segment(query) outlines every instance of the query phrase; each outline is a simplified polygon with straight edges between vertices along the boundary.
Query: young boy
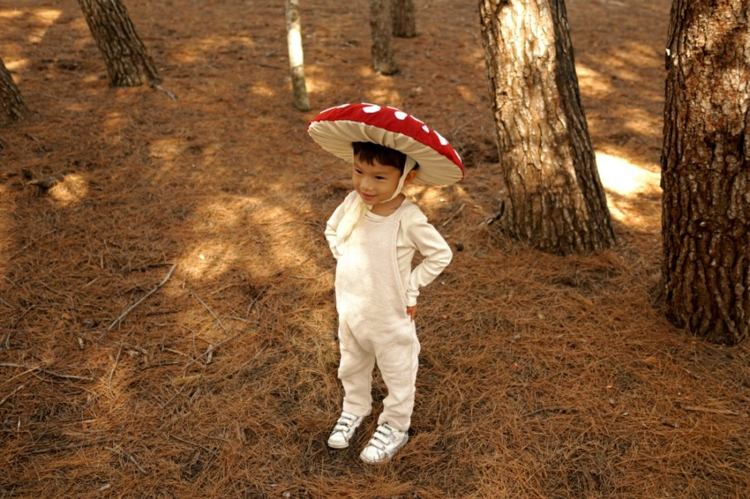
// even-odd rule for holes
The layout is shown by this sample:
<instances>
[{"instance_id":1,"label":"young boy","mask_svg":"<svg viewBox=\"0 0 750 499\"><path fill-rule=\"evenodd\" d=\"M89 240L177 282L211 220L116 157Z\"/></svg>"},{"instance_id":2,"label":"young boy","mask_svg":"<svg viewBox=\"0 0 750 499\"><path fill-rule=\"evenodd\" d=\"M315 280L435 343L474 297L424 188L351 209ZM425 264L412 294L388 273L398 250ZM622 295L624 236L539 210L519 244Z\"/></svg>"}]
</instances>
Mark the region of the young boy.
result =
<instances>
[{"instance_id":1,"label":"young boy","mask_svg":"<svg viewBox=\"0 0 750 499\"><path fill-rule=\"evenodd\" d=\"M452 254L449 246L416 205L405 198L401 191L405 185L414 181L421 169L414 159L400 151L368 140L351 142L353 160L352 179L354 189L336 209L326 224L325 236L337 261L335 287L339 326L338 335L341 355L338 376L344 388L343 410L328 439L328 446L337 449L346 448L363 420L372 410L371 382L373 369L376 363L388 391L376 431L359 456L364 462L372 464L386 462L407 442L413 407L420 346L414 325L419 289L433 281L451 261ZM412 258L417 251L423 256L422 262L412 270ZM432 172L436 171L432 158L424 156Z\"/></svg>"}]
</instances>

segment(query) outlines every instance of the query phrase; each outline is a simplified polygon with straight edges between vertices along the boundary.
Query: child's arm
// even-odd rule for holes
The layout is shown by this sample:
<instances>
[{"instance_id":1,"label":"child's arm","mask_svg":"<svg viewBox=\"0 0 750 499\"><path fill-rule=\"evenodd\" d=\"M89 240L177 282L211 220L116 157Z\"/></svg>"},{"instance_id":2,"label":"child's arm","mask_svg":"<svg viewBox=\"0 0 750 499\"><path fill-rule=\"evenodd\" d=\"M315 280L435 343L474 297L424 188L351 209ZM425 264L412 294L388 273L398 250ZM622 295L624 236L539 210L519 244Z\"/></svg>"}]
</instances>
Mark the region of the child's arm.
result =
<instances>
[{"instance_id":1,"label":"child's arm","mask_svg":"<svg viewBox=\"0 0 750 499\"><path fill-rule=\"evenodd\" d=\"M452 259L452 252L448 244L435 228L429 223L425 215L419 211L415 215L406 228L408 238L415 244L416 248L423 257L422 262L411 271L406 292L407 307L411 308L416 306L419 289L429 284L445 269Z\"/></svg>"},{"instance_id":2,"label":"child's arm","mask_svg":"<svg viewBox=\"0 0 750 499\"><path fill-rule=\"evenodd\" d=\"M352 199L352 192L335 210L327 222L325 230L325 237L328 243L334 258L337 259L340 254L336 247L337 240L336 235L337 228L343 217L346 211L346 207L351 203Z\"/></svg>"}]
</instances>

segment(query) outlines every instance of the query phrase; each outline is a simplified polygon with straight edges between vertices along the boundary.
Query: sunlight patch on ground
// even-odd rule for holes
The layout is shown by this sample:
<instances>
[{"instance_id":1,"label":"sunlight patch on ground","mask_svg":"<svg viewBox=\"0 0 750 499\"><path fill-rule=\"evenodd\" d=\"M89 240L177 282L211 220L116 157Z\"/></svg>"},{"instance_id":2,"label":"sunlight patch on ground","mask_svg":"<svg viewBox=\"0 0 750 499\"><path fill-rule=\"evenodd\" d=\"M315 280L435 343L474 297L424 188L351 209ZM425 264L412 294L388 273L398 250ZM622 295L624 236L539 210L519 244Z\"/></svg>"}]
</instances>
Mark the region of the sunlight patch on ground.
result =
<instances>
[{"instance_id":1,"label":"sunlight patch on ground","mask_svg":"<svg viewBox=\"0 0 750 499\"><path fill-rule=\"evenodd\" d=\"M599 173L603 186L608 193L608 206L611 216L615 219L632 227L636 227L643 230L658 230L660 222L660 214L658 198L660 191L660 175L650 171L623 158L597 151L596 156Z\"/></svg>"},{"instance_id":2,"label":"sunlight patch on ground","mask_svg":"<svg viewBox=\"0 0 750 499\"><path fill-rule=\"evenodd\" d=\"M607 55L608 58L598 61L610 71L616 74L619 79L625 80L637 84L643 81L643 77L642 70L651 67L657 68L661 64L663 65L652 48L646 45L638 43L629 43Z\"/></svg>"},{"instance_id":3,"label":"sunlight patch on ground","mask_svg":"<svg viewBox=\"0 0 750 499\"><path fill-rule=\"evenodd\" d=\"M183 50L172 55L172 59L177 63L182 64L191 64L196 62L201 58L199 53L193 51Z\"/></svg>"},{"instance_id":4,"label":"sunlight patch on ground","mask_svg":"<svg viewBox=\"0 0 750 499\"><path fill-rule=\"evenodd\" d=\"M576 71L579 81L580 88L586 88L586 93L595 96L600 96L608 94L612 91L611 81L599 72L586 66L580 64L576 64Z\"/></svg>"},{"instance_id":5,"label":"sunlight patch on ground","mask_svg":"<svg viewBox=\"0 0 750 499\"><path fill-rule=\"evenodd\" d=\"M484 73L485 67L485 59L486 57L484 49L479 38L474 38L475 44L473 49L468 51L468 54L463 57L461 60L469 65L474 65Z\"/></svg>"},{"instance_id":6,"label":"sunlight patch on ground","mask_svg":"<svg viewBox=\"0 0 750 499\"><path fill-rule=\"evenodd\" d=\"M209 228L213 228L214 226L218 225L224 228L232 228L237 226L240 221L239 216L247 211L252 209L256 205L256 201L252 198L240 198L232 202L216 202L207 204L196 210L195 215L195 220L199 220L209 224Z\"/></svg>"},{"instance_id":7,"label":"sunlight patch on ground","mask_svg":"<svg viewBox=\"0 0 750 499\"><path fill-rule=\"evenodd\" d=\"M30 61L27 59L19 59L15 60L9 60L5 61L6 68L10 71L17 71L22 69L28 66Z\"/></svg>"},{"instance_id":8,"label":"sunlight patch on ground","mask_svg":"<svg viewBox=\"0 0 750 499\"><path fill-rule=\"evenodd\" d=\"M401 106L402 98L400 92L394 87L393 78L380 75L375 75L375 79L376 79L374 87L364 93L365 99L370 102L397 106Z\"/></svg>"},{"instance_id":9,"label":"sunlight patch on ground","mask_svg":"<svg viewBox=\"0 0 750 499\"><path fill-rule=\"evenodd\" d=\"M646 137L662 137L662 122L660 118L647 110L643 109L629 109L622 111L622 115L625 119L624 127L636 134Z\"/></svg>"},{"instance_id":10,"label":"sunlight patch on ground","mask_svg":"<svg viewBox=\"0 0 750 499\"><path fill-rule=\"evenodd\" d=\"M230 242L233 238L224 236L230 232L246 230L244 226L248 213L255 209L258 202L255 198L245 197L234 197L230 199L225 198L199 207L191 217L190 230L193 235L198 236L196 246L183 255L178 261L178 268L192 278L207 279L219 277L235 264L243 249ZM200 237L207 233L209 237Z\"/></svg>"},{"instance_id":11,"label":"sunlight patch on ground","mask_svg":"<svg viewBox=\"0 0 750 499\"><path fill-rule=\"evenodd\" d=\"M473 89L465 85L460 84L455 87L460 96L467 102L474 104L478 104L479 100L475 93Z\"/></svg>"},{"instance_id":12,"label":"sunlight patch on ground","mask_svg":"<svg viewBox=\"0 0 750 499\"><path fill-rule=\"evenodd\" d=\"M257 55L253 51L255 44L250 37L244 36L235 36L233 37L209 37L192 41L183 45L179 51L173 56L176 62L183 63L193 63L197 61L210 61L216 56L216 52L223 53L229 52L244 56L249 59L257 59Z\"/></svg>"},{"instance_id":13,"label":"sunlight patch on ground","mask_svg":"<svg viewBox=\"0 0 750 499\"><path fill-rule=\"evenodd\" d=\"M357 72L359 76L364 77L372 77L375 73L373 69L369 66L360 66L360 67Z\"/></svg>"},{"instance_id":14,"label":"sunlight patch on ground","mask_svg":"<svg viewBox=\"0 0 750 499\"><path fill-rule=\"evenodd\" d=\"M274 264L267 264L269 268L297 267L302 262L308 262L305 267L298 270L299 274L317 273L321 271L318 266L309 261L310 255L306 247L306 243L295 239L298 235L299 216L291 210L281 206L266 203L261 209L254 210L251 214L251 226L256 226L266 239L265 248L273 258Z\"/></svg>"},{"instance_id":15,"label":"sunlight patch on ground","mask_svg":"<svg viewBox=\"0 0 750 499\"><path fill-rule=\"evenodd\" d=\"M69 103L65 105L65 110L75 112L85 112L90 109L89 108L88 104L84 103L85 102L82 102L78 103Z\"/></svg>"},{"instance_id":16,"label":"sunlight patch on ground","mask_svg":"<svg viewBox=\"0 0 750 499\"><path fill-rule=\"evenodd\" d=\"M608 207L611 218L625 224L630 227L636 228L640 230L649 231L658 231L660 220L656 213L652 214L645 214L641 211L630 206L626 203L617 202L608 198Z\"/></svg>"},{"instance_id":17,"label":"sunlight patch on ground","mask_svg":"<svg viewBox=\"0 0 750 499\"><path fill-rule=\"evenodd\" d=\"M366 96L368 101L392 105L400 105L401 101L401 97L399 92L395 89L391 89L377 88L379 89L374 89L366 93Z\"/></svg>"},{"instance_id":18,"label":"sunlight patch on ground","mask_svg":"<svg viewBox=\"0 0 750 499\"><path fill-rule=\"evenodd\" d=\"M11 19L19 17L24 13L20 10L13 9L11 10L0 10L0 18L5 19Z\"/></svg>"},{"instance_id":19,"label":"sunlight patch on ground","mask_svg":"<svg viewBox=\"0 0 750 499\"><path fill-rule=\"evenodd\" d=\"M432 186L413 186L409 186L403 190L407 197L416 197L417 193L419 193L419 206L430 209L435 209L446 202L446 196L444 190L448 187Z\"/></svg>"},{"instance_id":20,"label":"sunlight patch on ground","mask_svg":"<svg viewBox=\"0 0 750 499\"><path fill-rule=\"evenodd\" d=\"M316 66L309 65L305 67L307 90L311 93L325 93L332 88L331 83L328 78L330 76L324 73Z\"/></svg>"},{"instance_id":21,"label":"sunlight patch on ground","mask_svg":"<svg viewBox=\"0 0 750 499\"><path fill-rule=\"evenodd\" d=\"M112 138L118 144L121 140L120 134L124 127L128 124L130 120L119 112L111 112L104 119L103 126L107 133L109 138Z\"/></svg>"},{"instance_id":22,"label":"sunlight patch on ground","mask_svg":"<svg viewBox=\"0 0 750 499\"><path fill-rule=\"evenodd\" d=\"M162 159L170 161L175 159L185 147L185 140L176 138L171 138L167 139L157 140L152 142L149 147L149 157L156 159Z\"/></svg>"},{"instance_id":23,"label":"sunlight patch on ground","mask_svg":"<svg viewBox=\"0 0 750 499\"><path fill-rule=\"evenodd\" d=\"M638 194L651 194L658 193L660 189L660 175L649 171L643 167L632 163L626 159L601 152L596 152L596 159L600 177L605 188L626 197Z\"/></svg>"},{"instance_id":24,"label":"sunlight patch on ground","mask_svg":"<svg viewBox=\"0 0 750 499\"><path fill-rule=\"evenodd\" d=\"M38 9L34 12L34 16L44 25L41 27L32 29L28 36L27 40L31 43L37 43L41 42L50 26L59 18L62 13L62 11L54 9Z\"/></svg>"},{"instance_id":25,"label":"sunlight patch on ground","mask_svg":"<svg viewBox=\"0 0 750 499\"><path fill-rule=\"evenodd\" d=\"M50 196L60 207L66 207L79 203L88 193L88 184L81 174L70 174L65 176L63 180L54 185L49 191Z\"/></svg>"},{"instance_id":26,"label":"sunlight patch on ground","mask_svg":"<svg viewBox=\"0 0 750 499\"><path fill-rule=\"evenodd\" d=\"M251 88L251 92L255 95L263 97L273 97L276 95L276 91L272 88L265 82L258 82L253 84Z\"/></svg>"},{"instance_id":27,"label":"sunlight patch on ground","mask_svg":"<svg viewBox=\"0 0 750 499\"><path fill-rule=\"evenodd\" d=\"M220 237L218 240L210 241L203 241L180 260L178 262L178 268L192 278L208 279L217 278L224 274L236 259L237 254L233 247Z\"/></svg>"}]
</instances>

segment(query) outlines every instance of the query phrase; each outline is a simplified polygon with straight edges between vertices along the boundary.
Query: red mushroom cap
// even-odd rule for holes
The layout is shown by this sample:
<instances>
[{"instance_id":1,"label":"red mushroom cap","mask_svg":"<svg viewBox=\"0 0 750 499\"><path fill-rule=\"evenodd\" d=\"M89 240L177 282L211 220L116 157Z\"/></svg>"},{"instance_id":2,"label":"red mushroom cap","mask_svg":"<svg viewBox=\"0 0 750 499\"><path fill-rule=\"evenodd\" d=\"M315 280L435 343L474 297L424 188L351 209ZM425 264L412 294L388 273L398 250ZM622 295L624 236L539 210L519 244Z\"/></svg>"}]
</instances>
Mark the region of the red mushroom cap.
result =
<instances>
[{"instance_id":1,"label":"red mushroom cap","mask_svg":"<svg viewBox=\"0 0 750 499\"><path fill-rule=\"evenodd\" d=\"M373 142L400 151L414 159L419 165L414 183L426 185L450 185L464 178L464 167L460 157L444 137L418 119L394 107L363 103L351 103L327 109L318 114L309 124L308 133L325 150L349 163L353 161L352 142Z\"/></svg>"}]
</instances>

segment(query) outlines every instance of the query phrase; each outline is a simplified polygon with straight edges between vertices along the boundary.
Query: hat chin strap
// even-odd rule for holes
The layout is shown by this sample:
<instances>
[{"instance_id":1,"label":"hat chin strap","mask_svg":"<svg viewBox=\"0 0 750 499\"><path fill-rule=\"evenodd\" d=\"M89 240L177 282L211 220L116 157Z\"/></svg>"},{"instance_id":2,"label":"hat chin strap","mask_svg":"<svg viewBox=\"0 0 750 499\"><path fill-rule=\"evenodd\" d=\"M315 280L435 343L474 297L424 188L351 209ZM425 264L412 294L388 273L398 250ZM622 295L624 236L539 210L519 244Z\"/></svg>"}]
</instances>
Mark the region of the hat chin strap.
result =
<instances>
[{"instance_id":1,"label":"hat chin strap","mask_svg":"<svg viewBox=\"0 0 750 499\"><path fill-rule=\"evenodd\" d=\"M385 202L390 201L397 197L401 192L404 186L406 178L409 172L416 166L416 161L412 158L406 155L406 161L404 167L403 172L399 180L398 186L391 197Z\"/></svg>"},{"instance_id":2,"label":"hat chin strap","mask_svg":"<svg viewBox=\"0 0 750 499\"><path fill-rule=\"evenodd\" d=\"M358 194L355 200L345 213L337 228L336 235L337 245L343 244L359 221L372 207L372 205L367 205ZM386 202L391 201L401 194L407 175L413 170L416 165L416 161L409 156L406 156L406 161L396 189L391 197L386 200Z\"/></svg>"}]
</instances>

